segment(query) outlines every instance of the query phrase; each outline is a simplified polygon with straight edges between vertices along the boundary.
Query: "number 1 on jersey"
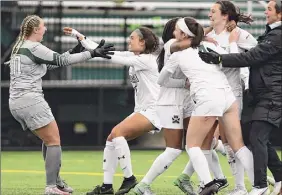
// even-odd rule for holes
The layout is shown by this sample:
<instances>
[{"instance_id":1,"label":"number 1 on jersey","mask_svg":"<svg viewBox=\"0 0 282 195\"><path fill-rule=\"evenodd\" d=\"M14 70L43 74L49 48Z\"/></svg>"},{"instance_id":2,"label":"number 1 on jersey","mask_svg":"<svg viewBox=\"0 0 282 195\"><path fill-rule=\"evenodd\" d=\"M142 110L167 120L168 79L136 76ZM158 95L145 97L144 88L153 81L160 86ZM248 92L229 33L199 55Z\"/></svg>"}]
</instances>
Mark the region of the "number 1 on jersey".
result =
<instances>
[{"instance_id":1,"label":"number 1 on jersey","mask_svg":"<svg viewBox=\"0 0 282 195\"><path fill-rule=\"evenodd\" d=\"M11 74L13 74L15 76L19 76L21 73L21 67L20 56L17 56L13 57L12 61L11 59L10 68Z\"/></svg>"}]
</instances>

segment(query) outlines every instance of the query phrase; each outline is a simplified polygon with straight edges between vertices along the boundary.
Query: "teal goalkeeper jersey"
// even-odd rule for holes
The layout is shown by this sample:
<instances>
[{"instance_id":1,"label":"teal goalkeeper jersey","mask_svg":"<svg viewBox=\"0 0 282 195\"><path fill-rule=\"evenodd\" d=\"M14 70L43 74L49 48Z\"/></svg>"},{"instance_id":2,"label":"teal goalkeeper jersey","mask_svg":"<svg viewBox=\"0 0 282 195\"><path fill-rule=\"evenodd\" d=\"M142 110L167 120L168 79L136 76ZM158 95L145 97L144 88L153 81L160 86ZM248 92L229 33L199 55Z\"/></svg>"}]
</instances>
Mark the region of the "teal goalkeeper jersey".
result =
<instances>
[{"instance_id":1,"label":"teal goalkeeper jersey","mask_svg":"<svg viewBox=\"0 0 282 195\"><path fill-rule=\"evenodd\" d=\"M86 61L91 59L91 55L89 51L85 51L80 53L75 54L71 54L68 52L61 54L56 53L45 46L38 42L33 42L27 39L20 48L17 53L10 61L10 100L20 97L28 93L42 93L42 78L46 73L47 69L51 69L65 66L80 62Z\"/></svg>"}]
</instances>

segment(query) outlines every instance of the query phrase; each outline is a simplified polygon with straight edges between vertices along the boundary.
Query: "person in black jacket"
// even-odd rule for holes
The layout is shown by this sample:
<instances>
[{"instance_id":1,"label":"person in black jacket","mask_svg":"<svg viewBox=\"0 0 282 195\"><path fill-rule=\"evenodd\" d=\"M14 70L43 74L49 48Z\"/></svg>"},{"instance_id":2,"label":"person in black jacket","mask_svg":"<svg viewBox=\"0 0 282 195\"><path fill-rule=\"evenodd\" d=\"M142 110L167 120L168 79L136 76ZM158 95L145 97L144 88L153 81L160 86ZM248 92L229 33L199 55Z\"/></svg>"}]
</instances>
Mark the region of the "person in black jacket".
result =
<instances>
[{"instance_id":1,"label":"person in black jacket","mask_svg":"<svg viewBox=\"0 0 282 195\"><path fill-rule=\"evenodd\" d=\"M244 53L234 54L227 54L221 55L208 48L209 52L198 52L203 61L212 64L219 64L223 67L232 67L236 68L241 67L250 67L249 90L253 98L252 103L253 103L252 124L250 132L250 143L254 158L254 188L248 195L260 195L268 192L267 182L267 165L272 173L277 184L280 184L279 191L281 187L282 175L282 164L275 150L270 144L269 140L270 134L273 129L278 129L281 121L282 109L282 49L281 38L282 34L281 21L281 1L277 1L273 0L268 3L265 13L267 22L265 33L258 38L258 45L249 51ZM274 194L279 194L279 192Z\"/></svg>"}]
</instances>

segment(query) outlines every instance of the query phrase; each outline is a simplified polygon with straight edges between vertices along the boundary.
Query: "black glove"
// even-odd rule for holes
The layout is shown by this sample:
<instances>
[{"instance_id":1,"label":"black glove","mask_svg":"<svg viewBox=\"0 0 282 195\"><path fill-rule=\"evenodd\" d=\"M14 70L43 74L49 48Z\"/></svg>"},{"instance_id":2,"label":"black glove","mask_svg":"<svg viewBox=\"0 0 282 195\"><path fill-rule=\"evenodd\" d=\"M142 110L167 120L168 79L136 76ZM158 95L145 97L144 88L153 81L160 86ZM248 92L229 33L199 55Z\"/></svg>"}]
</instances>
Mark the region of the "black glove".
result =
<instances>
[{"instance_id":1,"label":"black glove","mask_svg":"<svg viewBox=\"0 0 282 195\"><path fill-rule=\"evenodd\" d=\"M78 43L74 48L69 50L69 53L72 54L79 53L83 51L85 49L82 45L80 41L78 41Z\"/></svg>"},{"instance_id":2,"label":"black glove","mask_svg":"<svg viewBox=\"0 0 282 195\"><path fill-rule=\"evenodd\" d=\"M199 51L198 53L201 59L205 62L211 64L220 64L221 62L221 58L222 58L220 54L219 54L213 50L209 48L206 49L210 52Z\"/></svg>"},{"instance_id":3,"label":"black glove","mask_svg":"<svg viewBox=\"0 0 282 195\"><path fill-rule=\"evenodd\" d=\"M90 51L91 53L92 58L96 57L100 57L108 59L111 59L111 56L108 55L112 55L115 53L113 52L109 52L111 51L115 51L114 45L112 44L106 44L105 46L105 41L106 40L102 39L99 44L97 48L93 50Z\"/></svg>"}]
</instances>

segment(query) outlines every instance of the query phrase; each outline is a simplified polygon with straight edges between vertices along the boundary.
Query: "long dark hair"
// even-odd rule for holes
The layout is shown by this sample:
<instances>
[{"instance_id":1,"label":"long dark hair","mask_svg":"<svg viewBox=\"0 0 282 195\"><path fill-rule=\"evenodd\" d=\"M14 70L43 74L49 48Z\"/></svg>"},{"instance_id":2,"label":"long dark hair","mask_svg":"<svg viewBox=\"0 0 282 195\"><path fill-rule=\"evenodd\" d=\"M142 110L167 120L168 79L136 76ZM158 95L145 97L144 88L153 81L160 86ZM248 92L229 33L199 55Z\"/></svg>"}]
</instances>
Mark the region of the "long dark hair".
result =
<instances>
[{"instance_id":1,"label":"long dark hair","mask_svg":"<svg viewBox=\"0 0 282 195\"><path fill-rule=\"evenodd\" d=\"M249 14L249 16L244 14L240 13L240 9L233 4L232 2L225 0L219 0L221 1L217 1L216 4L219 4L222 15L228 15L228 19L229 21L234 20L236 23L241 22L248 24L252 24L250 23L254 21L253 20Z\"/></svg>"},{"instance_id":2,"label":"long dark hair","mask_svg":"<svg viewBox=\"0 0 282 195\"><path fill-rule=\"evenodd\" d=\"M176 23L180 17L176 17L171 19L165 24L162 35L162 39L164 44L169 41L169 40L174 38L173 31L174 33ZM163 47L160 53L157 58L158 68L159 72L161 71L164 65L164 59L165 51Z\"/></svg>"}]
</instances>

